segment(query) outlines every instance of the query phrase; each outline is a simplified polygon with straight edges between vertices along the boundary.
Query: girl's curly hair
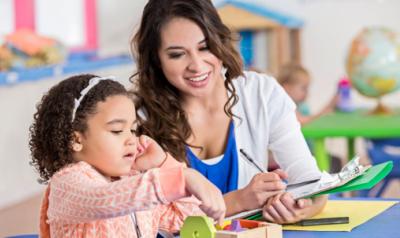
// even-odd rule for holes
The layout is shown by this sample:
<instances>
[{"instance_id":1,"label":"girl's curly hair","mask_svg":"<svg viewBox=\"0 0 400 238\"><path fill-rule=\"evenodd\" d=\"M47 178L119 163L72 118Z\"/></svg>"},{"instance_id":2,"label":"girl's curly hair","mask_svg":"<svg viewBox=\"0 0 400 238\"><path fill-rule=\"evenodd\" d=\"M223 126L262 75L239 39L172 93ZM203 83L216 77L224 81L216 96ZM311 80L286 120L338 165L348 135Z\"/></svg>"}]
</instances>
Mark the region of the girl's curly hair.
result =
<instances>
[{"instance_id":1,"label":"girl's curly hair","mask_svg":"<svg viewBox=\"0 0 400 238\"><path fill-rule=\"evenodd\" d=\"M89 84L89 80L97 76L95 75L85 74L70 77L62 81L50 89L42 98L37 107L37 111L34 115L34 121L29 129L30 135L29 145L32 157L30 164L39 172L41 179L39 179L39 183L46 183L51 177L56 172L66 165L74 163L72 156L72 148L73 132L76 131L83 133L87 130L87 120L89 116L96 113L97 102L104 101L110 96L119 95L125 95L130 97L124 86L117 82L112 80L102 80L96 85L85 95L78 108L73 122L71 122L74 105L74 100L79 98L82 90Z\"/></svg>"}]
</instances>

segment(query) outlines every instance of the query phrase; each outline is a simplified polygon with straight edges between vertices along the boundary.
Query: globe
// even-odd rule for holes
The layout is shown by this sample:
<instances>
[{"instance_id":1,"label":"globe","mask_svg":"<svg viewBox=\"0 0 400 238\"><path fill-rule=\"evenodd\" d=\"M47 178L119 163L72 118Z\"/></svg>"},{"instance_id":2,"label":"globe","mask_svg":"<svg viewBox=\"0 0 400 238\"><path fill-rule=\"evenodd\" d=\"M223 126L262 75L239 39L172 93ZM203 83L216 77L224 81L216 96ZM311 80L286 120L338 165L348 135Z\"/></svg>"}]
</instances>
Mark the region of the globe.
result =
<instances>
[{"instance_id":1,"label":"globe","mask_svg":"<svg viewBox=\"0 0 400 238\"><path fill-rule=\"evenodd\" d=\"M380 105L380 98L384 95L399 90L400 86L400 37L394 32L388 29L381 27L377 27L373 28L367 28L361 31L353 40L347 57L347 72L353 87L364 96L378 98Z\"/></svg>"}]
</instances>

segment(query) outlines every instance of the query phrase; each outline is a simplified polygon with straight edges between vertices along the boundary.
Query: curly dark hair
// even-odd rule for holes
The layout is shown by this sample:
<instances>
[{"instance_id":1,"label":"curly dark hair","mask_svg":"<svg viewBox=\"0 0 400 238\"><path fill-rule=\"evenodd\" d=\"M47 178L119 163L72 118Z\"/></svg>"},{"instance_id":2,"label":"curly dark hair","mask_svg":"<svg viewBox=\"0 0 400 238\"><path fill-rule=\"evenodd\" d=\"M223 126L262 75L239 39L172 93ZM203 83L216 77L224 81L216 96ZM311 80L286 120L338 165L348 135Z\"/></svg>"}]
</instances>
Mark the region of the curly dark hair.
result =
<instances>
[{"instance_id":1,"label":"curly dark hair","mask_svg":"<svg viewBox=\"0 0 400 238\"><path fill-rule=\"evenodd\" d=\"M95 75L85 74L70 77L62 81L50 89L42 98L37 107L37 111L34 115L34 121L29 129L30 135L29 145L32 158L30 163L39 172L40 176L39 183L45 183L50 179L52 175L63 167L74 162L72 155L72 150L73 132L76 131L83 133L87 130L87 120L89 116L96 113L97 102L105 101L107 97L117 95L125 95L130 97L130 95L123 85L113 80L102 80L90 90L84 97L80 104L76 113L74 121L72 123L72 114L74 106L74 100L80 97L81 91L89 84L89 80L97 76Z\"/></svg>"},{"instance_id":2,"label":"curly dark hair","mask_svg":"<svg viewBox=\"0 0 400 238\"><path fill-rule=\"evenodd\" d=\"M140 28L131 42L131 49L137 60L137 73L131 76L131 80L135 83L134 91L136 108L145 110L146 119L138 118L140 124L139 131L152 137L167 151L180 161L187 162L185 147L187 145L186 141L192 133L186 114L181 105L179 91L168 82L161 68L158 53L161 43L160 31L172 19L178 17L184 18L194 22L200 27L204 34L210 51L218 58L222 60L223 64L227 69L225 87L230 95L224 107L225 113L230 117L234 116L231 108L239 101L233 85L232 79L242 75L243 64L241 59L234 47L232 33L222 22L215 8L210 0L149 0L143 12Z\"/></svg>"}]
</instances>

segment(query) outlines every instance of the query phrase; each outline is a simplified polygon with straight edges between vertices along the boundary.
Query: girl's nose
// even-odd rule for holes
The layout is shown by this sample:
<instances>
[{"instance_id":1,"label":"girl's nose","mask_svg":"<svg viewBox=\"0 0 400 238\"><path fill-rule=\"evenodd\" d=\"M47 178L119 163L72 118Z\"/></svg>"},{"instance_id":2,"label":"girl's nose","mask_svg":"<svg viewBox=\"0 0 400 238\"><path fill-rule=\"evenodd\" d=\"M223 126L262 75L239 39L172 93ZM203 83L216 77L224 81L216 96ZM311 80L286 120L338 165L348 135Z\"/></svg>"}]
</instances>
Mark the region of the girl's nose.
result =
<instances>
[{"instance_id":1,"label":"girl's nose","mask_svg":"<svg viewBox=\"0 0 400 238\"><path fill-rule=\"evenodd\" d=\"M127 145L136 145L137 143L137 139L136 135L132 134L127 138Z\"/></svg>"}]
</instances>

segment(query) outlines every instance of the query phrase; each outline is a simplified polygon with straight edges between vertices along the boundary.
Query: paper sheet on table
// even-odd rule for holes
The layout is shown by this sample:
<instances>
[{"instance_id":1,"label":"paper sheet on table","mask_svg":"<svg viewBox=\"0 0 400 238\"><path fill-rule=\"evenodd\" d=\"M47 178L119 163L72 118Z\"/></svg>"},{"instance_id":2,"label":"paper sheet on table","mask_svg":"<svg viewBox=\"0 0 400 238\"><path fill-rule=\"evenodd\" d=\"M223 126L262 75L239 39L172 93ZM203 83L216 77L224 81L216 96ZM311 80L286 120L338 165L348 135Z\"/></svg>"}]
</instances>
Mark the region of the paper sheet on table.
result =
<instances>
[{"instance_id":1,"label":"paper sheet on table","mask_svg":"<svg viewBox=\"0 0 400 238\"><path fill-rule=\"evenodd\" d=\"M313 218L343 217L350 217L350 224L321 225L315 226L299 226L287 225L283 226L283 230L293 230L316 231L350 231L357 226L366 222L384 211L399 202L397 201L380 201L350 200L332 201L328 200L327 204L322 212Z\"/></svg>"}]
</instances>

